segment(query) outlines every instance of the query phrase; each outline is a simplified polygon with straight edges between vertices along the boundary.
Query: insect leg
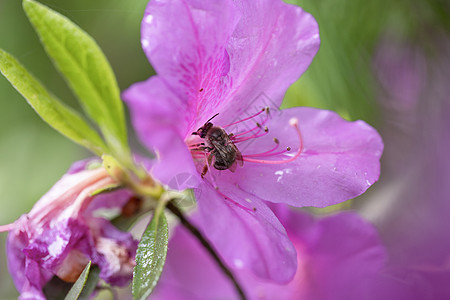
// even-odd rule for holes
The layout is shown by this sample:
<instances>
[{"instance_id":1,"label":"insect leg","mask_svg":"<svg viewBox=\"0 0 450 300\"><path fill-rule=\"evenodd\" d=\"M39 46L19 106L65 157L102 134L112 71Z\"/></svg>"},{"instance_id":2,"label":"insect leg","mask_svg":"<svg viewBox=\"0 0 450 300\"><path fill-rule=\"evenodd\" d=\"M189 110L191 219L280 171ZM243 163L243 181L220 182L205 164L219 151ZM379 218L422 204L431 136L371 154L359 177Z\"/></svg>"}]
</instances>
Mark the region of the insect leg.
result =
<instances>
[{"instance_id":1,"label":"insect leg","mask_svg":"<svg viewBox=\"0 0 450 300\"><path fill-rule=\"evenodd\" d=\"M201 176L202 180L203 179L207 172L209 168L207 164L205 164L202 171Z\"/></svg>"},{"instance_id":2,"label":"insect leg","mask_svg":"<svg viewBox=\"0 0 450 300\"><path fill-rule=\"evenodd\" d=\"M206 147L200 147L188 149L191 151L203 151L210 152L214 149L212 147L208 147L204 146Z\"/></svg>"},{"instance_id":3,"label":"insect leg","mask_svg":"<svg viewBox=\"0 0 450 300\"><path fill-rule=\"evenodd\" d=\"M211 166L212 162L214 156L210 154L208 157L207 161L209 166Z\"/></svg>"},{"instance_id":4,"label":"insect leg","mask_svg":"<svg viewBox=\"0 0 450 300\"><path fill-rule=\"evenodd\" d=\"M213 155L211 154L207 155L206 151L205 154L205 164L202 171L201 176L202 180L208 171L212 161L213 157ZM211 178L212 180L212 175Z\"/></svg>"}]
</instances>

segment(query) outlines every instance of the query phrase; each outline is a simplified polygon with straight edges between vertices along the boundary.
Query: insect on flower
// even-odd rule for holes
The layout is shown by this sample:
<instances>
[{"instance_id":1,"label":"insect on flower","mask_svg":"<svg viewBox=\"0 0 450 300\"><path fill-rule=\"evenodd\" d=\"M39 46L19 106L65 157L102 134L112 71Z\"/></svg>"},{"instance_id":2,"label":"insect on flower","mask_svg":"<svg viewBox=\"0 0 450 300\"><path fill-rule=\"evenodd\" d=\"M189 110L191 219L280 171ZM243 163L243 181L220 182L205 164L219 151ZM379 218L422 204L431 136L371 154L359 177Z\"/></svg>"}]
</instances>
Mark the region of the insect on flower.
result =
<instances>
[{"instance_id":1,"label":"insect on flower","mask_svg":"<svg viewBox=\"0 0 450 300\"><path fill-rule=\"evenodd\" d=\"M238 163L242 167L244 161L257 163L280 164L292 161L299 157L302 150L302 141L301 134L298 128L296 119L292 120L291 126L296 127L300 143L300 147L295 155L289 159L277 160L266 160L256 159L252 157L259 157L276 156L291 151L291 146L282 151L275 151L279 146L279 140L274 138L275 147L263 153L247 155L244 156L238 148L235 143L245 142L257 138L265 136L269 130L267 126L263 126L267 121L269 117L269 107L265 107L257 113L247 118L225 125L227 127L253 119L262 113L266 111L266 117L261 123L257 122L253 128L235 133L229 133L222 127L216 126L210 121L220 114L216 114L205 122L206 123L191 135L196 135L205 140L205 142L190 144L189 148L194 157L198 154L204 153L206 162L200 175L203 179L212 163L215 169L220 170L226 170L235 171Z\"/></svg>"},{"instance_id":2,"label":"insect on flower","mask_svg":"<svg viewBox=\"0 0 450 300\"><path fill-rule=\"evenodd\" d=\"M218 115L218 113L212 117L201 127L197 131L192 133L192 135L198 135L200 138L205 139L206 145L205 147L205 143L200 143L194 146L200 146L200 147L191 149L191 151L205 151L209 152L206 163L201 174L202 179L207 172L210 165L214 162L213 166L218 170L224 170L228 169L232 172L234 172L238 161L241 167L243 164L243 160L242 155L234 143L231 138L234 134L229 134L222 128L218 126L214 126L210 121Z\"/></svg>"}]
</instances>

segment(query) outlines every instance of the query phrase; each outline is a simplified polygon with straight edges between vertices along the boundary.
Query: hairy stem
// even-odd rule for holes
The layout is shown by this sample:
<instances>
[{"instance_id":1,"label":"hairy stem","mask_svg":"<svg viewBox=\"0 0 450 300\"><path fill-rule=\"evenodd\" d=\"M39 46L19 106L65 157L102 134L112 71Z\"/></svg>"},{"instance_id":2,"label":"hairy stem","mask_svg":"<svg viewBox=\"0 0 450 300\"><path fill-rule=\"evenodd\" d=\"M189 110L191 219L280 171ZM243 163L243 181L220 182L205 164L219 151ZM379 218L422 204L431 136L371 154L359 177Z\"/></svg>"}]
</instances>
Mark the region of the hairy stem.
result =
<instances>
[{"instance_id":1,"label":"hairy stem","mask_svg":"<svg viewBox=\"0 0 450 300\"><path fill-rule=\"evenodd\" d=\"M219 256L213 247L209 242L197 228L191 223L189 221L184 215L181 210L177 207L173 200L169 201L166 207L179 219L183 226L191 232L201 243L213 258L227 277L231 280L235 287L235 288L239 295L241 300L246 300L247 298L242 288L235 277L232 272L225 264Z\"/></svg>"}]
</instances>

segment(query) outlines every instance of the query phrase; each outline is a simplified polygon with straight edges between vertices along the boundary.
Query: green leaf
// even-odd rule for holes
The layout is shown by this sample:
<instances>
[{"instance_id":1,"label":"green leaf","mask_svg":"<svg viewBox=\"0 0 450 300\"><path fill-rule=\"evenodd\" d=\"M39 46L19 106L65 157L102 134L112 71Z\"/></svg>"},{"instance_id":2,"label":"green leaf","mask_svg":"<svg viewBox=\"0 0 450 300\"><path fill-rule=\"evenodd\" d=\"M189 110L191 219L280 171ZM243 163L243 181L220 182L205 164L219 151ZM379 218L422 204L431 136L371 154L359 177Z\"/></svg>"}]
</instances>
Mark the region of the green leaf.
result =
<instances>
[{"instance_id":1,"label":"green leaf","mask_svg":"<svg viewBox=\"0 0 450 300\"><path fill-rule=\"evenodd\" d=\"M52 300L64 300L65 298L65 294L66 296L74 284L72 283L66 282L61 279L55 275L43 286L42 290L45 296L45 299Z\"/></svg>"},{"instance_id":2,"label":"green leaf","mask_svg":"<svg viewBox=\"0 0 450 300\"><path fill-rule=\"evenodd\" d=\"M55 300L76 299L77 295L79 300L87 300L92 299L91 295L97 286L99 279L100 270L99 267L94 265L89 270L87 280L85 274L81 274L77 282L73 283L66 282L54 275L43 287L43 292L46 299L51 300ZM84 288L83 286L80 294L78 290L76 291L74 290L80 287L74 288L78 281L83 281L85 278ZM69 298L69 292L72 293L70 297L76 297L74 298Z\"/></svg>"},{"instance_id":3,"label":"green leaf","mask_svg":"<svg viewBox=\"0 0 450 300\"><path fill-rule=\"evenodd\" d=\"M168 227L166 218L161 205L155 210L155 212L152 219L144 233L138 247L136 257L136 265L134 269L132 288L133 299L145 300L150 295L160 276L166 259L168 239Z\"/></svg>"},{"instance_id":4,"label":"green leaf","mask_svg":"<svg viewBox=\"0 0 450 300\"><path fill-rule=\"evenodd\" d=\"M70 108L61 103L57 98L49 93L41 83L37 80L12 56L0 48L0 71L14 87L27 101L45 122L70 139L83 146L100 156L107 151L104 143L96 131L92 129L80 115Z\"/></svg>"},{"instance_id":5,"label":"green leaf","mask_svg":"<svg viewBox=\"0 0 450 300\"><path fill-rule=\"evenodd\" d=\"M92 266L89 272L89 275L87 279L83 289L80 294L78 299L81 300L87 300L92 299L91 295L94 291L97 286L98 283L100 278L99 276L100 272L100 268L97 266Z\"/></svg>"},{"instance_id":6,"label":"green leaf","mask_svg":"<svg viewBox=\"0 0 450 300\"><path fill-rule=\"evenodd\" d=\"M85 32L67 18L43 5L31 0L23 0L24 9L36 31L46 51L53 61L56 67L64 76L68 84L78 97L84 110L99 126L108 144L114 153L121 155L128 153L126 128L124 112L119 90L114 74L104 54L94 40Z\"/></svg>"},{"instance_id":7,"label":"green leaf","mask_svg":"<svg viewBox=\"0 0 450 300\"><path fill-rule=\"evenodd\" d=\"M91 260L86 266L85 268L66 296L64 300L74 300L78 299L85 285L88 278L91 265Z\"/></svg>"}]
</instances>

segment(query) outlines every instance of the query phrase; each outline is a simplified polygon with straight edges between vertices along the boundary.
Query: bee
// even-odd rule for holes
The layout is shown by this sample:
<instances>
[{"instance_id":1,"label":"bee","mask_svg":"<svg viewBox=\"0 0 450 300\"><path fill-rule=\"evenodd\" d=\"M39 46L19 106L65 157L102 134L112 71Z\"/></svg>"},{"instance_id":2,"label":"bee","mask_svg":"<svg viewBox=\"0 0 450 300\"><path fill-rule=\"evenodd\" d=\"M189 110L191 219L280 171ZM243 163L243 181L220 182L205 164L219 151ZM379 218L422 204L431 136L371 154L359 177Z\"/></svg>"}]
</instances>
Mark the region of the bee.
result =
<instances>
[{"instance_id":1,"label":"bee","mask_svg":"<svg viewBox=\"0 0 450 300\"><path fill-rule=\"evenodd\" d=\"M208 165L213 164L214 168L218 170L224 170L228 169L232 172L236 171L237 163L241 166L243 165L243 158L241 153L231 139L232 134L228 134L222 127L215 126L210 121L218 115L218 113L212 117L201 127L197 131L192 133L192 135L196 135L205 140L205 143L200 143L204 146L197 149L201 150L209 151L208 161ZM208 172L208 166L205 165L201 174L202 178Z\"/></svg>"}]
</instances>

